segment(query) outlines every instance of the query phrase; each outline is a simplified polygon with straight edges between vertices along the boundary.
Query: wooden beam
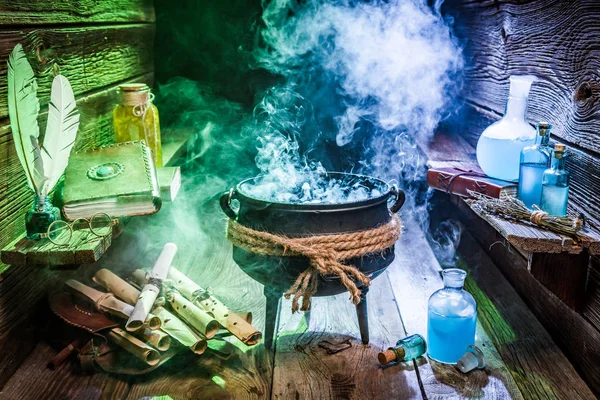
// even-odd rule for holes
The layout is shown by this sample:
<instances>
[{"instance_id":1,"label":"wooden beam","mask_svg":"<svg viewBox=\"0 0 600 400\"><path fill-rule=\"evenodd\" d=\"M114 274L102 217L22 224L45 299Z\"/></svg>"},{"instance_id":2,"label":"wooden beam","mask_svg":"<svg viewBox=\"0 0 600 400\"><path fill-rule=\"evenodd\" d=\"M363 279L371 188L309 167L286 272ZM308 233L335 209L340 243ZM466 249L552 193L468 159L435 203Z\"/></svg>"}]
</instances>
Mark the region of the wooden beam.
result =
<instances>
[{"instance_id":1,"label":"wooden beam","mask_svg":"<svg viewBox=\"0 0 600 400\"><path fill-rule=\"evenodd\" d=\"M18 25L75 24L142 22L154 22L155 18L152 0L105 0L101 1L87 0L74 1L70 0L56 0L51 2L32 0L12 0L3 2L0 17L0 25Z\"/></svg>"}]
</instances>

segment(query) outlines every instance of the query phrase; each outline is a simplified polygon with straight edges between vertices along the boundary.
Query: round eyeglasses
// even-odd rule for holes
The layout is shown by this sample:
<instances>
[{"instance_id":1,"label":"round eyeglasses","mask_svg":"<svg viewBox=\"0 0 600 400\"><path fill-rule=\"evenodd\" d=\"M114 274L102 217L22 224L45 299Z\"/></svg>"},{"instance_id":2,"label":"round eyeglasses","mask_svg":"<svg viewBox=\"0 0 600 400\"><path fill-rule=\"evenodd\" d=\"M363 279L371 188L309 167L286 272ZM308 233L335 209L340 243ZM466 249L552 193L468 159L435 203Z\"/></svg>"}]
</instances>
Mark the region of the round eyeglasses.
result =
<instances>
[{"instance_id":1,"label":"round eyeglasses","mask_svg":"<svg viewBox=\"0 0 600 400\"><path fill-rule=\"evenodd\" d=\"M54 244L60 246L68 245L72 239L74 230L88 229L94 235L101 238L108 236L112 233L112 228L118 221L118 219L113 219L106 213L99 212L92 215L90 219L83 218L79 218L71 222L70 223L62 220L58 220L51 223L48 228L46 233L39 236L47 238Z\"/></svg>"}]
</instances>

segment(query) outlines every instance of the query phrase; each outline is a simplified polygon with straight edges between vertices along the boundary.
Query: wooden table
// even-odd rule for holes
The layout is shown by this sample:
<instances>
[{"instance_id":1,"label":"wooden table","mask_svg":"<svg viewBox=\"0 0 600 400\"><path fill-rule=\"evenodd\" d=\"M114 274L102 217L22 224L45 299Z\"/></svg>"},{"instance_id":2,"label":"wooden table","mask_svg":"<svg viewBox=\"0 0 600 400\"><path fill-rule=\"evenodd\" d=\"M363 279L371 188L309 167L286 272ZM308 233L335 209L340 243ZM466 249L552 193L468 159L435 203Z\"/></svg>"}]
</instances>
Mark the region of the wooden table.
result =
<instances>
[{"instance_id":1,"label":"wooden table","mask_svg":"<svg viewBox=\"0 0 600 400\"><path fill-rule=\"evenodd\" d=\"M471 248L462 265L471 271L466 287L479 302L479 315L476 344L484 351L489 366L464 376L453 367L434 363L421 356L417 361L382 368L377 361L376 354L410 333L426 334L426 313L428 296L442 286L440 267L422 231L412 221L405 221L405 230L398 244L396 260L385 273L373 282L369 295L370 345L361 345L354 307L346 294L325 298L314 298L311 314L292 314L290 302L284 300L278 317L274 347L268 352L262 344L248 349L232 338L239 351L226 361L211 355L176 358L150 375L141 377L120 377L101 374L86 376L80 374L74 360L52 371L45 368L46 362L57 352L42 340L1 391L0 399L138 399L148 396L168 395L175 399L432 399L482 398L487 399L555 398L590 399L594 396L537 320L483 252ZM232 262L230 245L223 240L190 236L173 222L177 209L168 208L155 217L133 220L119 241L112 246L100 263L82 269L79 275L88 277L98 268L109 267L116 271L140 266L149 267L164 243L151 234L153 229L173 230L180 249L175 264L200 283L214 288L215 294L235 310L254 312L256 327L263 328L265 303L261 285L249 278ZM319 345L326 342L352 344L347 350L330 355Z\"/></svg>"}]
</instances>

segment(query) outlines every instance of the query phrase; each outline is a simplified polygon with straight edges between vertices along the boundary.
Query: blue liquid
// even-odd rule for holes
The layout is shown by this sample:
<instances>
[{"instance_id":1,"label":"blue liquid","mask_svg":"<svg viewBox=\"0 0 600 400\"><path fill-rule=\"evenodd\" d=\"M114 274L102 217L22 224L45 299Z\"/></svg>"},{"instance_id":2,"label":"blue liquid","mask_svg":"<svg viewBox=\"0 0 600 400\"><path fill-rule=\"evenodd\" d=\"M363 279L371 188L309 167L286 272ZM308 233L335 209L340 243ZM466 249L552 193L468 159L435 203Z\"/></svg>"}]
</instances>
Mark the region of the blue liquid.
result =
<instances>
[{"instance_id":1,"label":"blue liquid","mask_svg":"<svg viewBox=\"0 0 600 400\"><path fill-rule=\"evenodd\" d=\"M436 361L455 364L466 351L468 345L474 345L475 337L476 317L476 313L469 317L446 317L429 310L428 315L428 353L429 357Z\"/></svg>"},{"instance_id":2,"label":"blue liquid","mask_svg":"<svg viewBox=\"0 0 600 400\"><path fill-rule=\"evenodd\" d=\"M478 162L483 171L489 176L498 179L509 181L517 181L519 177L520 154L522 149L535 143L535 136L530 140L522 140L499 139L481 136L478 142L476 152Z\"/></svg>"},{"instance_id":3,"label":"blue liquid","mask_svg":"<svg viewBox=\"0 0 600 400\"><path fill-rule=\"evenodd\" d=\"M542 181L543 172L548 168L545 164L533 164L529 163L527 164L521 164L520 171L518 193L518 197L528 208L532 209L534 204L541 207Z\"/></svg>"},{"instance_id":4,"label":"blue liquid","mask_svg":"<svg viewBox=\"0 0 600 400\"><path fill-rule=\"evenodd\" d=\"M567 211L567 206L569 186L563 187L549 185L543 185L541 201L541 209L553 216L565 216Z\"/></svg>"}]
</instances>

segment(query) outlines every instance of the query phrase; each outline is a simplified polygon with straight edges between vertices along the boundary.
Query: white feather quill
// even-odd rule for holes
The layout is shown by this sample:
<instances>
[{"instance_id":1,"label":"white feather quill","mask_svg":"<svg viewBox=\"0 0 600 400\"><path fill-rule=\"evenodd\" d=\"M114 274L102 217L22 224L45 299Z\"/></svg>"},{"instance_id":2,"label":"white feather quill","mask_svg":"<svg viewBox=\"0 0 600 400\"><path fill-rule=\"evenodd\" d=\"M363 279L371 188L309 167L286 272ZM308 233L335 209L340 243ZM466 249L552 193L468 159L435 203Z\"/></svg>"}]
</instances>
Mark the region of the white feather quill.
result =
<instances>
[{"instance_id":1,"label":"white feather quill","mask_svg":"<svg viewBox=\"0 0 600 400\"><path fill-rule=\"evenodd\" d=\"M43 143L41 156L46 179L42 190L42 194L46 195L52 190L64 172L67 166L71 150L75 142L79 124L79 113L77 112L74 94L67 78L61 75L57 75L54 79L52 84L51 99L49 106L47 125Z\"/></svg>"},{"instance_id":2,"label":"white feather quill","mask_svg":"<svg viewBox=\"0 0 600 400\"><path fill-rule=\"evenodd\" d=\"M42 163L38 140L39 134L39 127L37 121L40 106L37 97L37 84L34 74L21 45L17 44L10 55L8 62L8 111L17 155L25 171L29 186L38 195L42 193L42 189L46 180Z\"/></svg>"}]
</instances>

